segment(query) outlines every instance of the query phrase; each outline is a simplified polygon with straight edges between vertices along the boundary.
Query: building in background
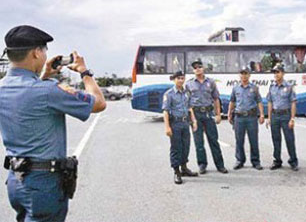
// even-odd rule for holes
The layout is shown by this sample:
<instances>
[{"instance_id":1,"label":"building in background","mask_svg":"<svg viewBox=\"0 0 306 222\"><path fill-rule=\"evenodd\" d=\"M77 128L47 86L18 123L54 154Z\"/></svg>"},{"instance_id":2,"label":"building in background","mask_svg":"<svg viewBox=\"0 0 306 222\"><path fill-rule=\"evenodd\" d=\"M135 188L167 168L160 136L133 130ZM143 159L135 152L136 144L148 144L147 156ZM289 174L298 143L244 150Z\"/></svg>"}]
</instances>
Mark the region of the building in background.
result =
<instances>
[{"instance_id":1,"label":"building in background","mask_svg":"<svg viewBox=\"0 0 306 222\"><path fill-rule=\"evenodd\" d=\"M208 42L241 42L245 41L245 37L244 28L240 27L227 27L213 34L208 38Z\"/></svg>"}]
</instances>

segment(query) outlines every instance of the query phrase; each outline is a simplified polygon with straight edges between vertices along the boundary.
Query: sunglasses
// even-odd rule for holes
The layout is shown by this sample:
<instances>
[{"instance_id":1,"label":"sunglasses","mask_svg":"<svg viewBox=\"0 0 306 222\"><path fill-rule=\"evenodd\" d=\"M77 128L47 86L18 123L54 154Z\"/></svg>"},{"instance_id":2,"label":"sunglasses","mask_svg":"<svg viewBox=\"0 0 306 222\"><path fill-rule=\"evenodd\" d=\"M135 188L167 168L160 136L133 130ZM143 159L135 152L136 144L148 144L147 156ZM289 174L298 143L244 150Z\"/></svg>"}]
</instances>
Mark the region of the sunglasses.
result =
<instances>
[{"instance_id":1,"label":"sunglasses","mask_svg":"<svg viewBox=\"0 0 306 222\"><path fill-rule=\"evenodd\" d=\"M203 66L201 65L197 65L199 66L194 66L193 69L203 68Z\"/></svg>"},{"instance_id":2,"label":"sunglasses","mask_svg":"<svg viewBox=\"0 0 306 222\"><path fill-rule=\"evenodd\" d=\"M272 73L277 74L281 72L277 70Z\"/></svg>"}]
</instances>

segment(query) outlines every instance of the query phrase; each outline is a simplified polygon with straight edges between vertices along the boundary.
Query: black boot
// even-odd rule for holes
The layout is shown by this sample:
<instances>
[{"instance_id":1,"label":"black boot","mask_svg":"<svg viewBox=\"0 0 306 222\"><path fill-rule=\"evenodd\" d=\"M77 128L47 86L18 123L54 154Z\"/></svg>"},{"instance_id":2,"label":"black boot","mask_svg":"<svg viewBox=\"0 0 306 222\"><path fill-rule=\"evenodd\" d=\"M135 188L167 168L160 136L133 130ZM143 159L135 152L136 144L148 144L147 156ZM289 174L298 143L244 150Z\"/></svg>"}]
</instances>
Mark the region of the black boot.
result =
<instances>
[{"instance_id":1,"label":"black boot","mask_svg":"<svg viewBox=\"0 0 306 222\"><path fill-rule=\"evenodd\" d=\"M178 167L174 169L174 183L177 184L182 184L182 182L183 182L181 177L181 173L179 169L179 167Z\"/></svg>"},{"instance_id":2,"label":"black boot","mask_svg":"<svg viewBox=\"0 0 306 222\"><path fill-rule=\"evenodd\" d=\"M182 176L185 176L194 177L198 176L198 173L197 172L193 172L189 169L188 169L186 164L183 164L181 167L181 172Z\"/></svg>"}]
</instances>

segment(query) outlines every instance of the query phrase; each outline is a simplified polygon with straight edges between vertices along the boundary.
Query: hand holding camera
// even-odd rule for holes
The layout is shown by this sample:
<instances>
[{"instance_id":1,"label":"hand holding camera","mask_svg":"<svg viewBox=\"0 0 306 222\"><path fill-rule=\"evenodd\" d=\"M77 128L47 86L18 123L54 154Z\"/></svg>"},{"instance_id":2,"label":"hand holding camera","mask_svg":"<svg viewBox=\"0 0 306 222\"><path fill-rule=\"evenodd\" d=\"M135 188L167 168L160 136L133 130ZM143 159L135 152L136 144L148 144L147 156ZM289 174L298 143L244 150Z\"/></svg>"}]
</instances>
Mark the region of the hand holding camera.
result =
<instances>
[{"instance_id":1,"label":"hand holding camera","mask_svg":"<svg viewBox=\"0 0 306 222\"><path fill-rule=\"evenodd\" d=\"M75 51L68 56L63 56L61 55L54 57L48 61L46 63L45 70L43 74L41 75L41 79L46 79L50 77L51 75L59 73L62 67L65 66L74 71L81 73L87 70L84 59L83 57L79 56L77 52Z\"/></svg>"},{"instance_id":2,"label":"hand holding camera","mask_svg":"<svg viewBox=\"0 0 306 222\"><path fill-rule=\"evenodd\" d=\"M72 70L77 72L81 73L87 70L86 65L84 59L84 58L79 55L78 54L75 50L72 54L73 58L73 63L69 64L67 67Z\"/></svg>"}]
</instances>

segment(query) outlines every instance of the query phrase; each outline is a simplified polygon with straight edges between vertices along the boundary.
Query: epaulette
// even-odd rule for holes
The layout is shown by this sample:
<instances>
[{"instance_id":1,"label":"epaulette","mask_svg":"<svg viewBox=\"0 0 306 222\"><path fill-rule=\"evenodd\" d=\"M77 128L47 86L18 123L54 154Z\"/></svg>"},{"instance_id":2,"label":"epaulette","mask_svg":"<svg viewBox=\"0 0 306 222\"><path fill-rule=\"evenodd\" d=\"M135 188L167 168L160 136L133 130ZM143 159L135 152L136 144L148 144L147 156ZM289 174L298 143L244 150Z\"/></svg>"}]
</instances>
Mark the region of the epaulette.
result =
<instances>
[{"instance_id":1,"label":"epaulette","mask_svg":"<svg viewBox=\"0 0 306 222\"><path fill-rule=\"evenodd\" d=\"M44 81L50 81L54 82L59 83L59 80L54 78L48 78L41 80Z\"/></svg>"},{"instance_id":2,"label":"epaulette","mask_svg":"<svg viewBox=\"0 0 306 222\"><path fill-rule=\"evenodd\" d=\"M193 81L196 79L194 77L190 79L186 82Z\"/></svg>"}]
</instances>

